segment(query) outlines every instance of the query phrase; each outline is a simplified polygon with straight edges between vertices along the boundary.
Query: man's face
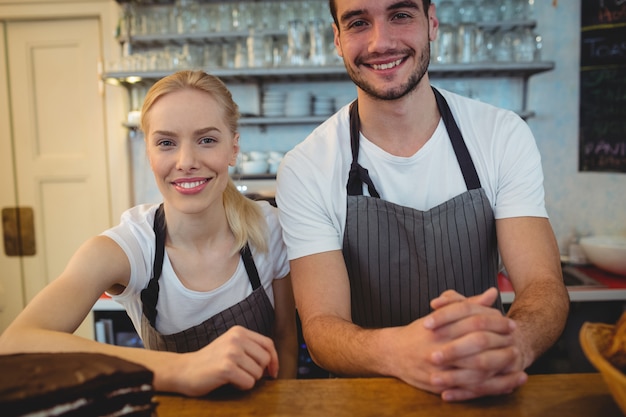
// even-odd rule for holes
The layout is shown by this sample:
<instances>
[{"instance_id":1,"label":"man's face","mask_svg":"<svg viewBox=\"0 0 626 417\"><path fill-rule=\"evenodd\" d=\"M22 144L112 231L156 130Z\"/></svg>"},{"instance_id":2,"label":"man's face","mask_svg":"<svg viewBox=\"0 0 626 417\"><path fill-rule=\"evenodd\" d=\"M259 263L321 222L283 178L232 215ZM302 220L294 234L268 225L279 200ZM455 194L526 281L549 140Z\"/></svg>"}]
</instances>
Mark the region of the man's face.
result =
<instances>
[{"instance_id":1,"label":"man's face","mask_svg":"<svg viewBox=\"0 0 626 417\"><path fill-rule=\"evenodd\" d=\"M338 27L334 25L334 40L338 53L342 57L349 76L359 88L372 97L382 100L393 100L404 96L414 90L427 72L430 56L430 41L435 38L438 24L434 11L434 6L430 6L427 17L420 0L336 0Z\"/></svg>"}]
</instances>

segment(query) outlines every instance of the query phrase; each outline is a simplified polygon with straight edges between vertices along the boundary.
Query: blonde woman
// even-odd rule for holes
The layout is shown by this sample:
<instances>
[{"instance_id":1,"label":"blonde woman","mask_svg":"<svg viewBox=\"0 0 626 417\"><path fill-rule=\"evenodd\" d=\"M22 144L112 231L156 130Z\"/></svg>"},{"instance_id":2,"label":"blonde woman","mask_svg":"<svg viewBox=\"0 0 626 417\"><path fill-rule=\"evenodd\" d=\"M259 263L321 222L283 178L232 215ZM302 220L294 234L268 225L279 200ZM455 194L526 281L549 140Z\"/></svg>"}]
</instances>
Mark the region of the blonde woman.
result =
<instances>
[{"instance_id":1,"label":"blonde woman","mask_svg":"<svg viewBox=\"0 0 626 417\"><path fill-rule=\"evenodd\" d=\"M64 272L36 296L0 338L0 353L35 351L90 351L115 355L144 365L154 371L156 390L201 396L225 384L250 390L261 377L295 377L297 365L297 337L294 305L287 258L275 209L266 202L253 202L239 193L228 174L228 167L234 164L239 150L238 109L225 85L217 78L200 71L182 71L160 79L147 93L142 110L141 126L144 133L148 159L163 199L161 204L135 206L124 213L119 224L83 244L69 262ZM87 315L98 298L105 291L124 306L147 349L128 348L89 341L71 334Z\"/></svg>"}]
</instances>

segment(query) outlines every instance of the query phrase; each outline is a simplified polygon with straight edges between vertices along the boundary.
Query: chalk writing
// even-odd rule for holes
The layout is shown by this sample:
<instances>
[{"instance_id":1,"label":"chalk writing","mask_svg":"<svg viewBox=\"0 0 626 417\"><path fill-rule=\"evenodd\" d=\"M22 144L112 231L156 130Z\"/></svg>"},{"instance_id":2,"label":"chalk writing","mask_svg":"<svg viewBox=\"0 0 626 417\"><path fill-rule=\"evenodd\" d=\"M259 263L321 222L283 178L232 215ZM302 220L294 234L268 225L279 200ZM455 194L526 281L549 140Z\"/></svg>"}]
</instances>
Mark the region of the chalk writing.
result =
<instances>
[{"instance_id":1,"label":"chalk writing","mask_svg":"<svg viewBox=\"0 0 626 417\"><path fill-rule=\"evenodd\" d=\"M581 31L581 51L579 133L579 171L626 172L626 23L626 0L582 0Z\"/></svg>"}]
</instances>

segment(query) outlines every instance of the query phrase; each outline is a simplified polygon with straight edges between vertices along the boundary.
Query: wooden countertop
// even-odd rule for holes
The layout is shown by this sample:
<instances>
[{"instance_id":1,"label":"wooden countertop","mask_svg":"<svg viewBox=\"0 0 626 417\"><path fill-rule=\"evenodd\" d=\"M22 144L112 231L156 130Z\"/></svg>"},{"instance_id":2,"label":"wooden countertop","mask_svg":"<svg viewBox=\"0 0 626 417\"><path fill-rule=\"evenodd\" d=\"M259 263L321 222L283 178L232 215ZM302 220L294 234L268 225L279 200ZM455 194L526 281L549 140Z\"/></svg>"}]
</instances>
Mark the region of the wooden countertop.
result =
<instances>
[{"instance_id":1,"label":"wooden countertop","mask_svg":"<svg viewBox=\"0 0 626 417\"><path fill-rule=\"evenodd\" d=\"M421 391L395 379L379 378L355 379L263 380L254 390L243 392L226 391L215 392L209 396L200 398L188 398L172 395L156 395L158 417L245 416L391 416L395 417L410 416L446 417L456 415L467 417L565 416L570 417L624 417L611 395L601 375L597 373L581 374L531 375L528 382L511 395L486 398L460 403L445 403L438 396Z\"/></svg>"}]
</instances>

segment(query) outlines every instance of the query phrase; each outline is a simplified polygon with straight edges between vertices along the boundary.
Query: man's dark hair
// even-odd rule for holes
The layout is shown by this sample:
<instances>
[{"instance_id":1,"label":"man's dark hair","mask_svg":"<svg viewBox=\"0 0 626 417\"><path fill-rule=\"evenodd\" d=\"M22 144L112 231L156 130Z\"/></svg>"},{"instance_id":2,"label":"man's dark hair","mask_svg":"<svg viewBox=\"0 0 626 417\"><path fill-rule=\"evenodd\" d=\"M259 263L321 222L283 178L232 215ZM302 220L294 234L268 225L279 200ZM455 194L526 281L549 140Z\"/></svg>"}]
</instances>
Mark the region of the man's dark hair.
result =
<instances>
[{"instance_id":1,"label":"man's dark hair","mask_svg":"<svg viewBox=\"0 0 626 417\"><path fill-rule=\"evenodd\" d=\"M339 24L338 20L337 15L335 0L329 0L329 9L335 24L336 24L339 29ZM423 6L424 11L427 16L428 13L428 9L431 3L431 0L422 0Z\"/></svg>"}]
</instances>

